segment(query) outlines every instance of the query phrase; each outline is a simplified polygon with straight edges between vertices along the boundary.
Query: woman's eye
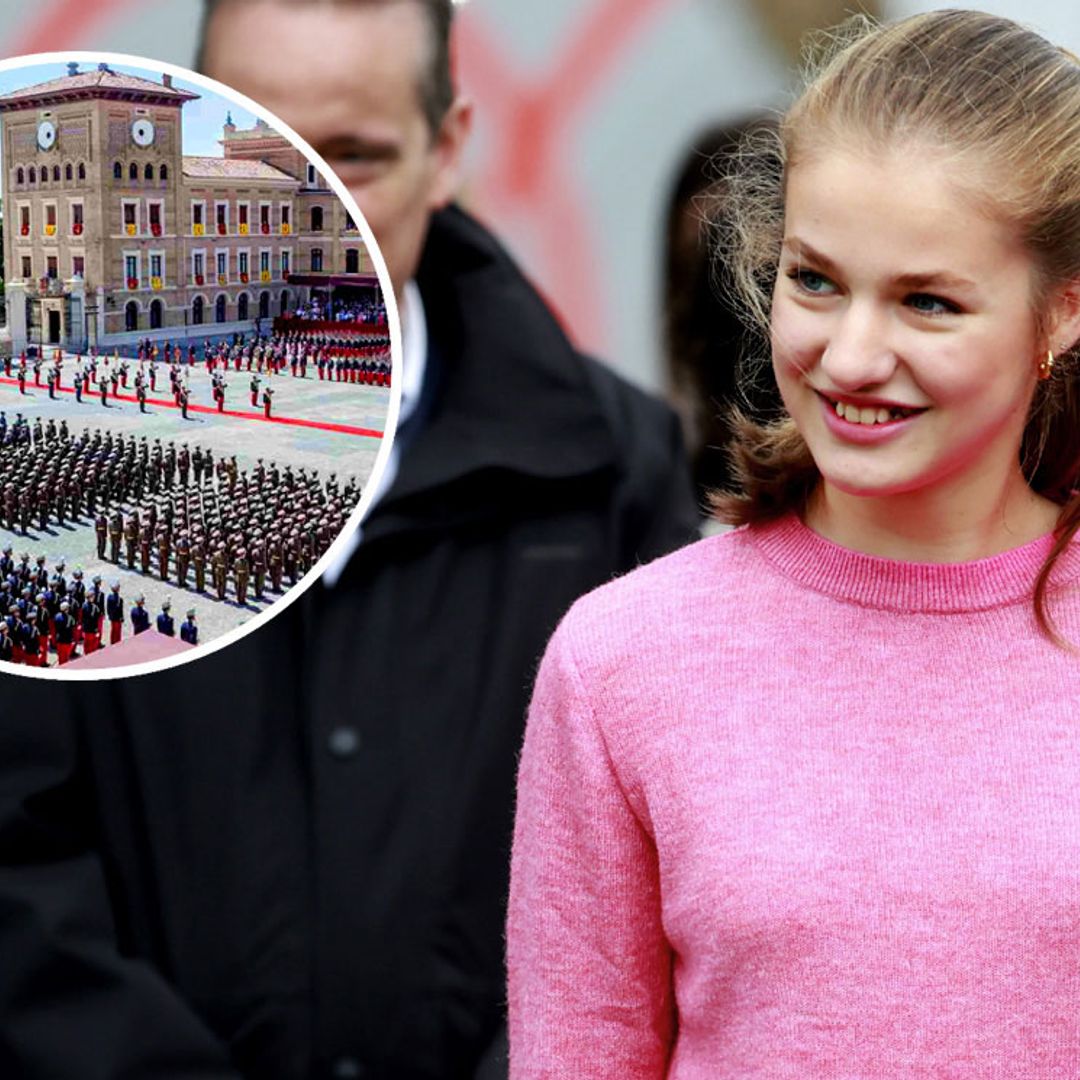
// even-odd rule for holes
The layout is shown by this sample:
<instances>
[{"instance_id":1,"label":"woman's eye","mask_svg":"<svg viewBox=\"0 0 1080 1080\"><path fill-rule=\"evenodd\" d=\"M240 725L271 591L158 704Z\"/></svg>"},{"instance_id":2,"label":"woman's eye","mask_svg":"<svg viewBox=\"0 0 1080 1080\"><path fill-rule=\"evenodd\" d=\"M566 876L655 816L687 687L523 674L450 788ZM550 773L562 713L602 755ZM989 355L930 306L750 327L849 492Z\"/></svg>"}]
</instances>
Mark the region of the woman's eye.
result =
<instances>
[{"instance_id":1,"label":"woman's eye","mask_svg":"<svg viewBox=\"0 0 1080 1080\"><path fill-rule=\"evenodd\" d=\"M832 282L822 274L807 269L793 269L788 275L802 291L815 295L830 294L833 288Z\"/></svg>"},{"instance_id":2,"label":"woman's eye","mask_svg":"<svg viewBox=\"0 0 1080 1080\"><path fill-rule=\"evenodd\" d=\"M914 294L907 299L907 303L915 310L922 314L937 315L957 313L960 309L953 303L940 297L929 294Z\"/></svg>"}]
</instances>

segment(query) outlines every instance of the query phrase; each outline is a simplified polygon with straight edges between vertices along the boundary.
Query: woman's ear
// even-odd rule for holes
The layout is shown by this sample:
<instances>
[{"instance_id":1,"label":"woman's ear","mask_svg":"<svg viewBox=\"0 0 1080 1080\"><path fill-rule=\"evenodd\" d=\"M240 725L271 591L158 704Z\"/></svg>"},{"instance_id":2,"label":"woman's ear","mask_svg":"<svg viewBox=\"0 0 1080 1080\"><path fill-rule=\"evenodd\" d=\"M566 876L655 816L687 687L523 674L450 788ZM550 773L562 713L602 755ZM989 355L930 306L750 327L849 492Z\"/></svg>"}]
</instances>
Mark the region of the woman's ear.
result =
<instances>
[{"instance_id":1,"label":"woman's ear","mask_svg":"<svg viewBox=\"0 0 1080 1080\"><path fill-rule=\"evenodd\" d=\"M1048 344L1051 351L1056 355L1069 351L1080 342L1080 277L1068 283L1058 291L1052 308L1048 334Z\"/></svg>"}]
</instances>

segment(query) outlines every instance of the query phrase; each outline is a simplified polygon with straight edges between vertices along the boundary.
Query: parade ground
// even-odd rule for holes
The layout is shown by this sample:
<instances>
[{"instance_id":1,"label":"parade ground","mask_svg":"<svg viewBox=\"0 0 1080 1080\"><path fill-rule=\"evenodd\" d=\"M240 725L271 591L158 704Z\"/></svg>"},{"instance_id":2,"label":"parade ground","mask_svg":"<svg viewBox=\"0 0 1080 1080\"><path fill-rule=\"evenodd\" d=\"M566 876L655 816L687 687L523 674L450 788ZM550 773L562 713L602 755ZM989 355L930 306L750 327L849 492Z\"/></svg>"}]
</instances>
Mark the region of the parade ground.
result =
<instances>
[{"instance_id":1,"label":"parade ground","mask_svg":"<svg viewBox=\"0 0 1080 1080\"><path fill-rule=\"evenodd\" d=\"M73 390L74 356L65 355L61 390L50 400L43 373L41 386L35 386L32 375L27 379L26 393L20 396L17 379L0 374L0 405L10 425L19 411L32 425L35 417L66 419L71 433L99 427L119 434L197 444L212 449L216 457L235 455L240 468L252 468L259 457L297 468L317 469L322 476L335 471L339 478L352 476L365 487L384 433L390 393L388 388L320 380L312 366L304 379L288 373L261 377L259 399L264 386L271 385L274 391L271 420L265 420L263 407L251 405L249 387L252 372L230 368L225 375L227 385L224 412L219 414L211 394L211 378L204 363L185 368L192 397L186 421L169 393L168 365L157 361L157 391L149 393L146 414L141 414L131 378L115 400L110 391L104 408L94 388L78 403ZM130 369L133 376L138 364L132 359Z\"/></svg>"},{"instance_id":2,"label":"parade ground","mask_svg":"<svg viewBox=\"0 0 1080 1080\"><path fill-rule=\"evenodd\" d=\"M319 379L313 366L304 378L289 374L262 375L257 407L251 405L251 371L228 369L223 411L218 411L205 364L183 365L190 393L186 420L169 391L168 364L156 363L156 390L148 393L143 414L132 382L137 363L129 363L128 387L113 395L111 384L104 406L95 386L78 401L74 392L75 357L65 354L60 387L51 400L44 374L38 387L31 373L21 394L16 376L0 375L0 409L9 428L20 414L29 425L65 422L71 439L100 432L124 440L137 439L211 451L216 463L233 458L244 480L234 497L251 507L289 505L284 471L318 473L319 485L336 473L336 487L347 491L351 480L355 498L339 509L346 518L368 481L383 436L391 392L389 388ZM106 596L113 581L119 581L124 602L124 641L133 636L130 614L136 595L144 594L152 628L164 600L169 600L177 631L189 608L196 609L200 644L204 644L261 613L292 586L288 571L276 589L267 573L261 599L248 590L242 602L231 572L225 599L219 599L209 566L201 593L191 572L181 587L170 556L166 557L168 580L163 580L158 564L142 573L138 556L130 569L125 541L119 559L113 562L111 541L100 558L95 516L81 509L76 520L48 517L44 529L35 511L24 534L18 521L12 529L6 515L0 515L0 549L11 545L16 560L26 551L32 564L43 555L50 574L62 560L69 583L74 569L81 569L87 586L99 574ZM198 500L214 501L227 520L235 488L219 473L195 489L170 482L168 498L180 499L185 491L199 490ZM149 498L128 496L109 504L107 514L119 510L125 519ZM272 416L264 417L262 387L273 386ZM275 490L270 472L280 474Z\"/></svg>"}]
</instances>

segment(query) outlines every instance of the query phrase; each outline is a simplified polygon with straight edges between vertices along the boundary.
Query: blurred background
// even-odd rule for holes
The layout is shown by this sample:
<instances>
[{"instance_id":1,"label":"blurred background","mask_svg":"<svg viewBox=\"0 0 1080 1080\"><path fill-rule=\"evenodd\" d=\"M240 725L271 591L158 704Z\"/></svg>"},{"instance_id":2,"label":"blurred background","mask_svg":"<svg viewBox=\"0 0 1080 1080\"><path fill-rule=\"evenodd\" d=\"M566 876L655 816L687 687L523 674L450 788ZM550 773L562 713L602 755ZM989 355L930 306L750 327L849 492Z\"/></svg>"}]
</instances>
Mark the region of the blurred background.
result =
<instances>
[{"instance_id":1,"label":"blurred background","mask_svg":"<svg viewBox=\"0 0 1080 1080\"><path fill-rule=\"evenodd\" d=\"M854 8L889 18L949 5L900 0L544 0L469 0L458 7L457 64L460 85L476 100L478 124L462 199L506 240L560 315L579 346L600 356L637 383L666 393L680 404L693 442L709 401L722 398L732 331L724 309L712 299L700 248L693 195L709 177L699 148L723 146L728 128L784 106L805 30L833 24ZM0 0L0 51L4 56L69 49L96 49L132 53L185 65L192 64L201 3L192 0ZM1022 21L1073 51L1080 51L1080 25L1074 5L1055 0L992 0L981 7ZM665 284L669 275L678 311L665 319ZM682 369L666 359L673 350L683 358ZM681 208L672 212L672 198L678 186Z\"/></svg>"}]
</instances>

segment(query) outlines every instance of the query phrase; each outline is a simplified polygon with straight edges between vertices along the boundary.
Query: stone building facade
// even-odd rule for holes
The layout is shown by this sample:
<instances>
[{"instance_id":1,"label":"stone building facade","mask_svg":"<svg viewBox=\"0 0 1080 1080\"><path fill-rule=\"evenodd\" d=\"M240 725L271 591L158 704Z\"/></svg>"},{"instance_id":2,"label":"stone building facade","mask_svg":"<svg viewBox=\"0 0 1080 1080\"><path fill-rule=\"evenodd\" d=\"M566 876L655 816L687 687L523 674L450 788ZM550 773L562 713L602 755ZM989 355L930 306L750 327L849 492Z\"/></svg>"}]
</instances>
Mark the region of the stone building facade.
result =
<instances>
[{"instance_id":1,"label":"stone building facade","mask_svg":"<svg viewBox=\"0 0 1080 1080\"><path fill-rule=\"evenodd\" d=\"M0 97L0 137L3 141L4 261L8 323L16 353L32 343L78 351L109 348L147 337L173 339L244 330L289 310L334 279L378 287L364 242L340 200L300 151L261 120L252 129L238 130L229 116L222 130L223 157L186 156L183 151L183 106L199 96L175 86L167 73L160 82L111 71L105 64L82 74L72 63L68 75Z\"/></svg>"}]
</instances>

